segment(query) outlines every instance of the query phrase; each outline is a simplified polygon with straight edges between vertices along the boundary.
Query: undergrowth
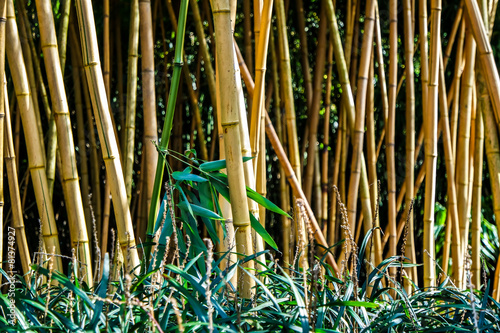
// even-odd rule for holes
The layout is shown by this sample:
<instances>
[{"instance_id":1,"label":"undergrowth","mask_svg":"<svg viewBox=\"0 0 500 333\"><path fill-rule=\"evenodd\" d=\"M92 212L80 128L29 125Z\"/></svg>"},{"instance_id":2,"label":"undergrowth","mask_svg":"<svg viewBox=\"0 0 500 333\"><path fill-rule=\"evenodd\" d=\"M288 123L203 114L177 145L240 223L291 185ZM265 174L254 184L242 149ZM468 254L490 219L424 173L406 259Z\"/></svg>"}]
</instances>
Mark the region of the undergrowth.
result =
<instances>
[{"instance_id":1,"label":"undergrowth","mask_svg":"<svg viewBox=\"0 0 500 333\"><path fill-rule=\"evenodd\" d=\"M299 248L292 266L282 268L269 250L249 256L239 254L238 261L224 266L229 252L217 253L213 248L219 241L216 231L217 226L225 229L218 202L219 194L229 199L226 176L218 171L225 167L224 161L200 163L194 158L175 156L189 165L183 172L172 172L154 230L153 256L150 262L145 262L131 274L125 272L119 249L110 257L108 253L103 256L98 281L90 289L79 274L80 263L73 257L65 274L51 270L50 259L36 265L24 276L13 276L2 270L8 285L14 282L15 292L0 295L0 332L303 332L500 332L500 305L489 296L490 284L486 280L482 288L474 289L470 282L470 266L466 265L465 273L468 278L468 290L459 290L446 276L440 285L432 288L420 288L405 277L404 269L415 266L402 256L389 257L375 267L370 261L372 228L359 246L353 242L347 222L343 221L347 241L335 245L343 245L347 262L342 262L342 271L339 275L327 264L324 256L314 244L312 232L309 228L309 249ZM230 279L237 274L250 274L256 283L250 299L242 299ZM249 189L247 195L272 212L286 214L273 204ZM251 224L269 245L276 250L276 244L258 222ZM248 271L243 268L245 261L257 261L263 253L267 261L259 263L260 271ZM210 238L201 239L197 231L202 222Z\"/></svg>"}]
</instances>

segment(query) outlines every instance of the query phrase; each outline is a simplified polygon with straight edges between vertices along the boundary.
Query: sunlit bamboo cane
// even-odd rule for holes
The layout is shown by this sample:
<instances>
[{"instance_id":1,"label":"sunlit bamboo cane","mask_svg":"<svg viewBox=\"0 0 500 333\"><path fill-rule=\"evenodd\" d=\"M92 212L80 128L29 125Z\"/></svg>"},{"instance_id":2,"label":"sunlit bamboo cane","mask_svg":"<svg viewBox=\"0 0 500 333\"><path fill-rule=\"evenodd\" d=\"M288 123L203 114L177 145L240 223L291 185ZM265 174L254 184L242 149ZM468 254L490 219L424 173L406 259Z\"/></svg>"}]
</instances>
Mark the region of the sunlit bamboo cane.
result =
<instances>
[{"instance_id":1,"label":"sunlit bamboo cane","mask_svg":"<svg viewBox=\"0 0 500 333\"><path fill-rule=\"evenodd\" d=\"M63 78L61 70L55 29L51 3L43 0L38 0L36 3L38 18L40 29L41 43L53 108L54 117L56 122L58 143L59 149L61 156L61 176L71 235L72 246L76 248L79 259L83 264L83 276L90 287L93 280L88 237L77 169L72 129Z\"/></svg>"},{"instance_id":2,"label":"sunlit bamboo cane","mask_svg":"<svg viewBox=\"0 0 500 333\"><path fill-rule=\"evenodd\" d=\"M225 139L225 149L231 206L236 237L236 249L239 254L251 255L253 251L249 213L246 195L241 147L240 131L239 99L238 92L236 88L235 63L235 56L223 56L225 50L234 48L231 26L229 0L213 0L211 4L217 41L216 46L217 50L218 82L220 89L221 123ZM238 285L238 289L244 298L249 298L251 294L251 289L255 282L248 274L241 273ZM249 261L243 265L248 269L253 269L253 262Z\"/></svg>"},{"instance_id":3,"label":"sunlit bamboo cane","mask_svg":"<svg viewBox=\"0 0 500 333\"><path fill-rule=\"evenodd\" d=\"M425 135L425 156L426 174L424 214L424 235L423 248L429 253L423 253L424 269L424 287L434 286L435 282L435 268L434 264L435 256L434 233L434 215L436 180L437 146L437 127L438 95L439 62L440 52L441 10L441 0L432 0L431 5L431 41L429 75L427 115L424 117Z\"/></svg>"},{"instance_id":4,"label":"sunlit bamboo cane","mask_svg":"<svg viewBox=\"0 0 500 333\"><path fill-rule=\"evenodd\" d=\"M28 152L28 159L30 172L33 182L38 209L42 225L43 238L47 251L54 249L55 254L60 254L58 235L54 217L52 202L48 196L49 192L45 170L44 158L40 143L42 139L38 134L37 123L33 121L35 117L25 68L14 13L14 8L12 0L8 0L7 11L7 18L6 39L9 45L6 49L9 62L10 71L12 76L19 106L26 140L26 144ZM55 257L55 269L61 271L63 269L60 257Z\"/></svg>"},{"instance_id":5,"label":"sunlit bamboo cane","mask_svg":"<svg viewBox=\"0 0 500 333\"><path fill-rule=\"evenodd\" d=\"M107 179L107 183L109 183L112 196L118 232L118 240L123 253L127 253L127 270L131 271L139 266L139 259L135 243L134 235L128 203L126 195L124 178L119 156L117 141L115 137L105 90L103 78L100 65L93 13L90 1L86 0L77 0L75 3L82 42L83 64L87 77L87 81L91 95L95 117L102 148L103 158L106 165Z\"/></svg>"}]
</instances>

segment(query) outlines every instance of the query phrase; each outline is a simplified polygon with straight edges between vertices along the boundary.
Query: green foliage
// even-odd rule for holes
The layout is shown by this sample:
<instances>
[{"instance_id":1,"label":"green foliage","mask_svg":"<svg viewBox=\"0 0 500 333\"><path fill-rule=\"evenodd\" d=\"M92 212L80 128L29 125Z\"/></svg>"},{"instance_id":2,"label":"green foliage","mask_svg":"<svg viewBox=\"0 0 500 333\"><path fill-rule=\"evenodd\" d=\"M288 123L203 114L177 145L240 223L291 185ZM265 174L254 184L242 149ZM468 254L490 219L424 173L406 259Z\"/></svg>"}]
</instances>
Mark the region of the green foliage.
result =
<instances>
[{"instance_id":1,"label":"green foliage","mask_svg":"<svg viewBox=\"0 0 500 333\"><path fill-rule=\"evenodd\" d=\"M222 270L219 266L222 253L216 261L211 252L190 254L181 251L182 260L179 266L163 263L161 267L149 273L132 278L127 275L119 277L117 281L110 281L110 259L105 256L102 279L93 291L73 278L34 265L28 286L20 276L15 295L16 326L8 326L4 318L0 319L5 325L0 325L0 332L34 331L39 332L96 332L100 331L113 332L145 331L160 332L265 332L335 332L471 332L477 328L482 332L494 332L500 329L500 305L488 296L489 285L484 293L457 290L446 281L436 288L417 289L410 294L403 288L400 282L388 277L387 272L390 267L406 268L413 265L401 262L401 256L387 259L371 272L365 282L358 287L348 274L341 280L322 262L316 258L310 264L312 269L304 271L296 267L283 268L272 260L268 261L265 269L255 276L256 285L252 300L240 299L228 281L242 261L255 260L257 255L247 257ZM4 313L8 313L9 299L2 295L0 303ZM41 283L43 275L49 281L55 279L59 284Z\"/></svg>"}]
</instances>

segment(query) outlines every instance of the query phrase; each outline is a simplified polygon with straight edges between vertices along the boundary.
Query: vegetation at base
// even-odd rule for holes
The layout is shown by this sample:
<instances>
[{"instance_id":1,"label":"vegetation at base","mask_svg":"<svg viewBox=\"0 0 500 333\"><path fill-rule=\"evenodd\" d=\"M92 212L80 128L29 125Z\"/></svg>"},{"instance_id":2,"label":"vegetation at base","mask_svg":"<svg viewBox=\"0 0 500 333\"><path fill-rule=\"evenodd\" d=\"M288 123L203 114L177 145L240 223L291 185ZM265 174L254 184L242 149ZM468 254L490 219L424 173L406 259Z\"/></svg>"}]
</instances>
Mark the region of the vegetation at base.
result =
<instances>
[{"instance_id":1,"label":"vegetation at base","mask_svg":"<svg viewBox=\"0 0 500 333\"><path fill-rule=\"evenodd\" d=\"M69 276L34 265L26 283L23 277L18 276L15 296L16 326L7 326L7 319L0 317L0 331L7 332L185 332L471 332L497 332L500 328L500 305L488 295L490 284L486 285L484 290L457 290L447 277L439 286L431 288L417 288L408 294L399 279L387 278L388 267L405 268L411 264L402 264L400 256L387 259L372 272L368 278L364 277L364 265L359 265L364 282L357 284L348 271L341 279L333 274L331 268L318 258L309 264L314 268L305 272L297 266L301 258L299 253L294 267L282 268L267 251L265 270L255 275L256 286L250 299L241 299L228 281L240 262L224 269L218 267L224 254L214 254L210 251L193 256L179 251L181 266L164 263L152 272L136 276L122 275L116 280L111 280L112 262L106 255L101 280L91 289L83 282L76 279L78 264L69 268ZM3 313L8 313L9 300L3 295L0 300ZM257 260L255 255L240 260Z\"/></svg>"},{"instance_id":2,"label":"vegetation at base","mask_svg":"<svg viewBox=\"0 0 500 333\"><path fill-rule=\"evenodd\" d=\"M216 223L224 223L219 214L218 194L228 197L226 176L219 171L225 167L225 160L201 163L190 151L183 155L167 150L163 155L170 155L188 165L183 171L169 172L171 178L155 225L154 252L149 266L143 265L140 274L129 275L120 261L120 246L114 245L115 251L105 254L101 263L96 263L96 274L101 276L91 289L85 281L82 265L73 253L66 275L54 270L53 258L40 253L39 258L47 261L32 265L32 269L27 275L14 277L1 270L9 285L11 280L16 285L14 297L0 296L0 303L3 313L12 313L10 307L13 301L15 306L15 326L8 322L8 317L0 317L0 332L7 332L221 332L467 332L471 331L494 332L500 330L500 304L489 296L490 282L485 280L481 289L473 289L470 280L470 260L465 272L469 279L469 290L459 290L446 275L437 287L420 288L411 282L411 291L405 289L406 269L416 266L402 255L386 259L376 267L367 259L372 257L374 230L370 230L360 245L351 245L351 251L342 240L327 251L339 248L349 260L343 263L342 274L337 274L325 261L325 255L317 254L312 234L301 236L310 237L310 247L306 252L304 246L298 248L291 266L283 268L269 250L249 256L239 254L237 262L223 264L229 253L214 253L214 244L220 241L215 231ZM255 282L250 299L242 298L230 279L237 272L251 277ZM249 190L246 194L275 213L286 214L267 199ZM210 238L201 239L196 231L200 220L205 223ZM244 262L255 261L255 267L262 267L261 271L250 272L244 268ZM273 248L276 244L265 230L261 228L262 236ZM389 276L390 267L398 270L397 276ZM257 262L263 253L267 262ZM346 230L346 239L350 239L350 230Z\"/></svg>"}]
</instances>

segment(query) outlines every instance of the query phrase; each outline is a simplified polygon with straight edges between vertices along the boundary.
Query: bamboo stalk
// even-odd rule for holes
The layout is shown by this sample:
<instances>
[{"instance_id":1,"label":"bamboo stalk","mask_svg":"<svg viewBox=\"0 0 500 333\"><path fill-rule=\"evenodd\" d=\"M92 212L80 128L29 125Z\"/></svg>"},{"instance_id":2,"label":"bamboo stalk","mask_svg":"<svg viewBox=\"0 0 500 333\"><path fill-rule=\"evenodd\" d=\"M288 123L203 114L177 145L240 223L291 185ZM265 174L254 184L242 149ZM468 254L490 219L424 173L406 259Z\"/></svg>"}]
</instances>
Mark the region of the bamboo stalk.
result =
<instances>
[{"instance_id":1,"label":"bamboo stalk","mask_svg":"<svg viewBox=\"0 0 500 333\"><path fill-rule=\"evenodd\" d=\"M70 15L71 1L69 0L62 1L60 13L62 13L60 18L57 42L60 62L61 64L61 70L64 77L65 67L67 56L66 52L67 48L68 30Z\"/></svg>"},{"instance_id":2,"label":"bamboo stalk","mask_svg":"<svg viewBox=\"0 0 500 333\"><path fill-rule=\"evenodd\" d=\"M446 168L447 172L447 178L448 212L449 220L447 221L450 227L447 226L453 234L452 241L452 248L453 264L454 268L453 273L457 287L463 284L463 251L462 240L460 237L460 232L459 215L456 186L455 181L455 170L456 166L452 149L452 145L448 117L448 111L447 102L445 98L446 90L444 72L444 65L441 58L439 78L439 106L441 114L440 126L443 136L443 142ZM443 270L447 272L449 252L445 243L443 258Z\"/></svg>"},{"instance_id":3,"label":"bamboo stalk","mask_svg":"<svg viewBox=\"0 0 500 333\"><path fill-rule=\"evenodd\" d=\"M396 231L396 180L395 157L395 129L396 107L396 101L397 93L396 89L398 62L398 57L397 52L398 44L397 27L398 19L397 15L398 5L396 0L390 0L390 31L389 42L390 48L389 59L389 98L388 100L389 104L388 117L386 125L386 147L388 194L388 215L389 237L389 246L388 257L395 256L397 251ZM391 274L395 274L395 269L393 269Z\"/></svg>"},{"instance_id":4,"label":"bamboo stalk","mask_svg":"<svg viewBox=\"0 0 500 333\"><path fill-rule=\"evenodd\" d=\"M253 74L253 55L252 40L251 17L251 1L243 1L244 24L244 41L245 57L249 71ZM250 104L248 108L251 108Z\"/></svg>"},{"instance_id":5,"label":"bamboo stalk","mask_svg":"<svg viewBox=\"0 0 500 333\"><path fill-rule=\"evenodd\" d=\"M174 69L167 106L167 111L164 123L161 140L159 146L160 150L167 150L169 141L172 128L174 112L177 99L177 95L183 62L184 34L186 21L187 9L187 0L183 0L180 8L177 33L174 65ZM165 160L161 153L158 157L158 161L155 174L155 181L152 194L148 220L148 224L146 236L146 242L152 241L154 225L158 208L159 198L161 185L162 183ZM145 251L145 255L147 262L149 259L151 247L146 245Z\"/></svg>"},{"instance_id":6,"label":"bamboo stalk","mask_svg":"<svg viewBox=\"0 0 500 333\"><path fill-rule=\"evenodd\" d=\"M295 109L293 101L294 101L291 82L291 68L289 50L285 17L284 5L283 0L276 0L275 7L276 7L278 39L280 56L280 76L284 93L283 96L287 125L287 130L289 149L288 151L293 168L299 182L302 183L301 170L301 165L299 157L299 152L297 134Z\"/></svg>"},{"instance_id":7,"label":"bamboo stalk","mask_svg":"<svg viewBox=\"0 0 500 333\"><path fill-rule=\"evenodd\" d=\"M498 130L496 126L493 112L489 103L486 103L482 109L481 108L483 118L485 139L485 148L489 172L491 179L490 181L493 198L493 210L495 215L495 219L497 223L497 228L500 228L500 173L497 171L500 170L500 146L498 136ZM496 273L495 276L492 294L496 301L500 298L499 278L500 274ZM484 91L480 84L480 90L484 95Z\"/></svg>"},{"instance_id":8,"label":"bamboo stalk","mask_svg":"<svg viewBox=\"0 0 500 333\"><path fill-rule=\"evenodd\" d=\"M251 119L250 126L250 135L252 154L254 158L254 171L259 172L257 167L260 143L261 124L264 105L265 91L265 78L270 29L273 4L273 0L265 0L262 12L262 16L260 21L261 25L260 30L263 34L261 35L255 31L256 41L258 36L263 37L258 39L258 46L256 50L255 75L255 79L256 93L254 93L252 101ZM258 2L259 1L255 1L254 4ZM254 19L256 16L254 13Z\"/></svg>"},{"instance_id":9,"label":"bamboo stalk","mask_svg":"<svg viewBox=\"0 0 500 333\"><path fill-rule=\"evenodd\" d=\"M132 0L131 7L129 33L127 83L127 87L126 118L124 147L122 147L123 155L123 160L122 158L127 198L130 205L132 190L133 174L133 170L135 158L135 127L136 113L137 91L138 52L140 16L139 15L139 0Z\"/></svg>"},{"instance_id":10,"label":"bamboo stalk","mask_svg":"<svg viewBox=\"0 0 500 333\"><path fill-rule=\"evenodd\" d=\"M142 194L146 196L146 205L145 209L149 210L151 203L153 190L155 179L155 166L158 160L158 154L155 147L152 142L158 140L156 109L154 54L153 28L151 18L151 4L150 0L142 0L139 2L140 24L140 38L142 58L141 62L142 70L142 85L143 103L144 125L143 139L144 141L144 150L143 157L146 160L145 165L143 179L144 184ZM203 132L199 129L199 136L202 137Z\"/></svg>"},{"instance_id":11,"label":"bamboo stalk","mask_svg":"<svg viewBox=\"0 0 500 333\"><path fill-rule=\"evenodd\" d=\"M331 43L329 43L327 59L327 73L325 91L325 114L323 126L323 148L321 152L321 189L322 193L321 198L321 210L322 214L319 217L320 221L319 223L328 231L323 233L329 236L328 215L328 196L329 192L328 183L329 185L328 176L330 133L330 122L332 107L331 101L332 89L331 90L332 85L331 78L332 80L333 57L333 47ZM329 243L333 245L330 241L328 238Z\"/></svg>"},{"instance_id":12,"label":"bamboo stalk","mask_svg":"<svg viewBox=\"0 0 500 333\"><path fill-rule=\"evenodd\" d=\"M83 264L83 275L88 285L91 286L93 280L88 237L78 175L71 123L69 115L69 110L60 63L54 22L51 3L43 0L38 0L36 3L41 40L41 45L44 56L45 67L48 79L48 83L53 107L53 112L57 128L57 134L59 150L61 155L61 175L70 231L71 234L72 246L76 248L78 256Z\"/></svg>"},{"instance_id":13,"label":"bamboo stalk","mask_svg":"<svg viewBox=\"0 0 500 333\"><path fill-rule=\"evenodd\" d=\"M297 17L298 31L300 43L300 51L302 70L304 77L305 97L306 95L307 106L308 110L310 109L312 104L313 98L313 89L311 73L309 61L309 56L307 39L306 32L304 10L303 0L296 0Z\"/></svg>"},{"instance_id":14,"label":"bamboo stalk","mask_svg":"<svg viewBox=\"0 0 500 333\"><path fill-rule=\"evenodd\" d=\"M349 130L354 133L356 119L354 101L346 64L345 60L337 22L333 7L330 1L324 0L331 41L334 46L334 53L336 61L339 78L343 92L342 97L343 105L347 115L346 120ZM371 204L369 198L369 188L365 163L363 153L359 157L360 171L360 184L359 188L361 193L361 200L363 216L367 222L366 226L370 227L372 219ZM357 200L348 200L348 205L349 221L355 221ZM341 177L341 196L342 194L342 181L344 177ZM345 145L348 141L348 139L342 140ZM352 184L353 189L358 185ZM342 152L347 153L347 148ZM344 164L342 162L342 169ZM373 13L371 17L375 15ZM370 49L372 48L370 44Z\"/></svg>"},{"instance_id":15,"label":"bamboo stalk","mask_svg":"<svg viewBox=\"0 0 500 333\"><path fill-rule=\"evenodd\" d=\"M307 151L307 163L304 175L303 186L306 197L311 203L315 160L315 151L317 148L317 138L319 119L319 113L321 105L326 57L327 35L327 24L324 11L322 11L320 15L320 24L318 35L318 42L316 50L317 54L314 75L313 97L308 114L308 119L309 137L304 139L309 141L309 145ZM321 198L316 199L321 203Z\"/></svg>"},{"instance_id":16,"label":"bamboo stalk","mask_svg":"<svg viewBox=\"0 0 500 333\"><path fill-rule=\"evenodd\" d=\"M74 49L71 53L71 59L73 80L74 88L75 110L77 121L78 150L80 158L80 169L81 183L80 183L84 213L87 229L87 235L93 235L92 228L92 224L93 222L91 218L90 207L89 176L86 142L85 136L86 128L84 119L84 115L82 93L81 81L79 64L76 52Z\"/></svg>"},{"instance_id":17,"label":"bamboo stalk","mask_svg":"<svg viewBox=\"0 0 500 333\"><path fill-rule=\"evenodd\" d=\"M478 56L482 66L483 72L492 103L496 118L497 126L500 126L500 79L494 58L492 49L489 41L488 34L483 23L478 5L476 1L469 0L465 0L466 7L470 18L470 26L475 40L477 44Z\"/></svg>"},{"instance_id":18,"label":"bamboo stalk","mask_svg":"<svg viewBox=\"0 0 500 333\"><path fill-rule=\"evenodd\" d=\"M5 203L4 198L4 166L3 162L4 158L4 150L7 151L6 140L3 138L6 136L5 121L5 116L7 111L6 105L8 108L8 96L6 87L5 70L6 25L7 19L7 4L6 0L0 0L0 181L0 221L4 221L4 207ZM3 223L0 232L0 258L3 258L3 240L4 236L3 227ZM2 263L0 263L0 268L2 268ZM7 240L11 239L10 236Z\"/></svg>"},{"instance_id":19,"label":"bamboo stalk","mask_svg":"<svg viewBox=\"0 0 500 333\"><path fill-rule=\"evenodd\" d=\"M471 235L472 257L472 267L471 271L473 283L477 289L480 289L481 283L481 260L480 256L481 252L481 225L482 219L481 204L481 200L483 161L484 127L481 111L476 114L476 139L474 155L474 175L472 201L472 212ZM484 108L484 104L488 102L488 96L485 87L483 85L484 93L481 97L480 95L479 103L482 104L481 109ZM478 73L478 83L480 81Z\"/></svg>"},{"instance_id":20,"label":"bamboo stalk","mask_svg":"<svg viewBox=\"0 0 500 333\"><path fill-rule=\"evenodd\" d=\"M82 42L83 63L87 76L87 80L93 104L94 115L98 124L97 128L102 147L103 158L106 165L107 179L113 199L116 220L118 233L118 240L123 253L127 253L127 271L134 271L140 264L138 254L135 245L135 240L128 203L124 189L125 185L122 168L120 162L117 141L115 137L103 81L98 51L94 20L91 3L87 0L78 0L75 2Z\"/></svg>"},{"instance_id":21,"label":"bamboo stalk","mask_svg":"<svg viewBox=\"0 0 500 333\"><path fill-rule=\"evenodd\" d=\"M236 249L239 254L251 255L253 251L249 212L245 187L240 134L239 96L236 87L236 78L235 71L236 65L234 56L224 57L224 50L234 48L231 26L229 0L213 0L211 4L217 41L216 47L218 56L216 58L219 76L218 81L220 92L221 117L219 120L222 127L225 139L224 145L226 158L229 187L229 192L231 200L231 208L236 237ZM255 282L248 274L242 274L237 285L242 297L247 298L251 297L251 289ZM249 261L244 264L244 268L253 270L253 261Z\"/></svg>"},{"instance_id":22,"label":"bamboo stalk","mask_svg":"<svg viewBox=\"0 0 500 333\"><path fill-rule=\"evenodd\" d=\"M424 269L424 287L434 286L435 282L435 270L434 261L435 257L434 234L434 217L436 178L437 148L437 128L438 86L439 64L440 52L441 10L441 0L432 0L431 5L431 36L430 63L428 93L427 118L424 118L425 132L425 143L426 187L424 210L424 240L423 247L428 253L423 253Z\"/></svg>"},{"instance_id":23,"label":"bamboo stalk","mask_svg":"<svg viewBox=\"0 0 500 333\"><path fill-rule=\"evenodd\" d=\"M13 79L21 115L25 135L28 154L29 169L33 182L38 209L42 225L44 243L48 251L54 250L54 254L60 254L59 241L54 216L52 203L50 199L47 195L49 192L45 170L44 156L41 146L42 139L39 137L36 122L32 121L37 118L35 118L32 100L29 90L29 86L20 44L17 26L15 19L13 1L9 0L7 7L7 17L6 40L8 40L9 46L6 50L11 74ZM55 263L54 268L59 271L63 269L60 257L54 257Z\"/></svg>"},{"instance_id":24,"label":"bamboo stalk","mask_svg":"<svg viewBox=\"0 0 500 333\"><path fill-rule=\"evenodd\" d=\"M469 188L469 156L470 152L469 150L471 126L472 100L472 93L474 78L475 59L476 51L476 46L471 34L466 35L466 64L462 80L461 94L459 116L460 117L457 150L456 167L457 171L456 174L458 209L460 226L461 244L461 250L464 254L468 243L469 212L468 208Z\"/></svg>"},{"instance_id":25,"label":"bamboo stalk","mask_svg":"<svg viewBox=\"0 0 500 333\"><path fill-rule=\"evenodd\" d=\"M465 37L465 24L462 25L457 46L455 67L454 80L455 83L454 90L453 106L452 107L450 124L452 145L454 158L456 159L457 149L458 122L460 102L460 80L462 75L463 69L462 71L463 56Z\"/></svg>"},{"instance_id":26,"label":"bamboo stalk","mask_svg":"<svg viewBox=\"0 0 500 333\"><path fill-rule=\"evenodd\" d=\"M31 262L31 258L25 231L20 195L17 169L15 161L15 154L11 121L8 98L4 97L5 119L4 143L5 164L9 187L9 192L11 200L12 220L12 226L15 230L17 245L22 267L25 274L30 271ZM5 83L3 89L4 93L3 96L7 96L7 91ZM0 2L0 16L5 17L2 13L2 5ZM0 26L0 31L3 29L1 24Z\"/></svg>"},{"instance_id":27,"label":"bamboo stalk","mask_svg":"<svg viewBox=\"0 0 500 333\"><path fill-rule=\"evenodd\" d=\"M414 156L415 148L415 98L414 75L413 52L414 54L414 34L412 24L413 15L410 0L404 0L403 5L404 10L405 58L406 92L406 163L405 168L406 198L405 202L406 212L411 206L415 196L414 189L414 180L415 160ZM414 228L413 211L407 217L408 238L406 240L406 245L405 254L411 263L416 262L414 232ZM409 278L412 282L417 280L417 271L415 266L409 270ZM411 284L409 280L405 280L405 286L411 290Z\"/></svg>"}]
</instances>

